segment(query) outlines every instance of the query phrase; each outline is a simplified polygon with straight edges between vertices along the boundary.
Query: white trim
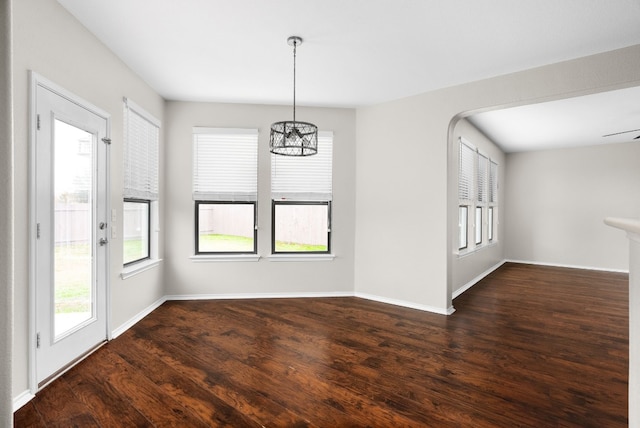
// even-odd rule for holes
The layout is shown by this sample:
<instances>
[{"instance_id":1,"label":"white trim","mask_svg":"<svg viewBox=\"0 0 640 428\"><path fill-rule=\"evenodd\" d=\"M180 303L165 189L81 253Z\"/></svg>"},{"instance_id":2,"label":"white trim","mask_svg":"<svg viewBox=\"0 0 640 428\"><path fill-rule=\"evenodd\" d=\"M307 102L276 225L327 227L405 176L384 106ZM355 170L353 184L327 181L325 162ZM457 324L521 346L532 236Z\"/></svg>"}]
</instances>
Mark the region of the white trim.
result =
<instances>
[{"instance_id":1,"label":"white trim","mask_svg":"<svg viewBox=\"0 0 640 428\"><path fill-rule=\"evenodd\" d=\"M161 263L163 259L151 259L140 262L130 265L131 266L124 267L120 275L121 279L125 280L140 273L151 269L157 266Z\"/></svg>"},{"instance_id":2,"label":"white trim","mask_svg":"<svg viewBox=\"0 0 640 428\"><path fill-rule=\"evenodd\" d=\"M111 334L112 339L115 339L152 312L160 306L168 299L164 296L146 308L112 331Z\"/></svg>"},{"instance_id":3,"label":"white trim","mask_svg":"<svg viewBox=\"0 0 640 428\"><path fill-rule=\"evenodd\" d=\"M257 254L200 254L198 255L193 255L188 258L193 262L199 263L206 262L257 262L262 257Z\"/></svg>"},{"instance_id":4,"label":"white trim","mask_svg":"<svg viewBox=\"0 0 640 428\"><path fill-rule=\"evenodd\" d=\"M192 134L204 134L227 135L234 134L241 135L249 134L252 135L258 135L259 130L255 128L228 128L206 127L192 127Z\"/></svg>"},{"instance_id":5,"label":"white trim","mask_svg":"<svg viewBox=\"0 0 640 428\"><path fill-rule=\"evenodd\" d=\"M28 386L31 393L35 394L39 389L37 379L36 352L36 336L37 332L36 317L36 263L36 212L37 186L36 177L37 99L37 88L42 87L56 94L74 104L105 120L106 124L105 137L111 139L111 114L32 70L28 70L29 84L28 124L29 166L28 183L29 217L29 255L28 266L29 276L28 289L29 293L28 306ZM106 251L105 260L105 321L106 329L105 334L106 340L109 340L109 327L111 319L111 284L109 272L110 260L110 251ZM110 188L111 174L110 149L108 144L106 148L105 166L107 179L105 186L105 215L107 219L111 211Z\"/></svg>"},{"instance_id":6,"label":"white trim","mask_svg":"<svg viewBox=\"0 0 640 428\"><path fill-rule=\"evenodd\" d=\"M34 393L33 395L30 390L26 390L13 399L13 412L17 411L26 404L34 398L36 398L35 397Z\"/></svg>"},{"instance_id":7,"label":"white trim","mask_svg":"<svg viewBox=\"0 0 640 428\"><path fill-rule=\"evenodd\" d=\"M533 261L508 259L504 262L524 264L529 264L542 266L557 267L575 269L579 269L599 271L609 272L624 273L629 273L629 270L621 269L616 269L597 267L584 266L580 265L560 264L556 263Z\"/></svg>"},{"instance_id":8,"label":"white trim","mask_svg":"<svg viewBox=\"0 0 640 428\"><path fill-rule=\"evenodd\" d=\"M506 263L506 260L503 260L485 271L454 291L452 293L452 299L454 299L469 289L474 285Z\"/></svg>"},{"instance_id":9,"label":"white trim","mask_svg":"<svg viewBox=\"0 0 640 428\"><path fill-rule=\"evenodd\" d=\"M272 254L268 256L268 260L272 262L305 262L310 261L314 262L319 261L330 261L334 260L336 256L333 254L304 254Z\"/></svg>"},{"instance_id":10,"label":"white trim","mask_svg":"<svg viewBox=\"0 0 640 428\"><path fill-rule=\"evenodd\" d=\"M334 291L332 292L301 292L263 293L217 294L176 295L169 295L165 296L167 301L192 300L222 300L245 299L271 299L294 298L320 298L343 297L355 297L352 291Z\"/></svg>"},{"instance_id":11,"label":"white trim","mask_svg":"<svg viewBox=\"0 0 640 428\"><path fill-rule=\"evenodd\" d=\"M466 257L484 249L489 248L495 245L498 245L499 242L497 238L494 238L492 241L485 243L477 245L471 249L467 247L467 248L456 251L455 254L459 259Z\"/></svg>"},{"instance_id":12,"label":"white trim","mask_svg":"<svg viewBox=\"0 0 640 428\"><path fill-rule=\"evenodd\" d=\"M158 128L161 128L161 121L153 116L153 115L133 101L127 97L123 97L123 101L127 108L130 109L153 125Z\"/></svg>"},{"instance_id":13,"label":"white trim","mask_svg":"<svg viewBox=\"0 0 640 428\"><path fill-rule=\"evenodd\" d=\"M455 311L453 305L446 309L439 308L431 306L419 304L402 300L393 299L375 295L367 294L368 293L355 292L354 296L365 299L393 305L398 306L444 315L452 315Z\"/></svg>"}]
</instances>

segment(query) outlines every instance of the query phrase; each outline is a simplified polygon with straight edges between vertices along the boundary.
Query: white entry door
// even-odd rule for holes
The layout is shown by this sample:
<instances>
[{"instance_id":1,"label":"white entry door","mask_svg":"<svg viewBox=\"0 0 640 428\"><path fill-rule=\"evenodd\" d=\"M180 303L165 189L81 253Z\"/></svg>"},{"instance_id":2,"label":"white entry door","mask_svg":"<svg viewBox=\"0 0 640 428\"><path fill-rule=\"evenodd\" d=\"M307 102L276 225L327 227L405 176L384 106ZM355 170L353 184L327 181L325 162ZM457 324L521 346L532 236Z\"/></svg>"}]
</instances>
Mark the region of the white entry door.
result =
<instances>
[{"instance_id":1,"label":"white entry door","mask_svg":"<svg viewBox=\"0 0 640 428\"><path fill-rule=\"evenodd\" d=\"M34 76L33 88L35 92L34 152L32 177L35 184L35 197L31 197L35 207L35 250L32 254L35 290L35 319L36 341L35 376L39 388L107 339L106 299L108 246L107 203L108 177L108 115L43 79Z\"/></svg>"}]
</instances>

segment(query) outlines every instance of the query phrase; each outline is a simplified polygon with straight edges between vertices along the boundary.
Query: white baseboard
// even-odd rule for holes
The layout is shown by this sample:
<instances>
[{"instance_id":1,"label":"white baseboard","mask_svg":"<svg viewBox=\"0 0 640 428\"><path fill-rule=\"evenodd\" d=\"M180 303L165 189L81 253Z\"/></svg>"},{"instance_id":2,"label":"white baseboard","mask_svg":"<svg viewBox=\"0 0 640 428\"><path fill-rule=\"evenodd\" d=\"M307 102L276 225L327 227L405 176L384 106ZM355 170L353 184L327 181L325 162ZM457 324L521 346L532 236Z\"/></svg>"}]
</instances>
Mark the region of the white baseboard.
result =
<instances>
[{"instance_id":1,"label":"white baseboard","mask_svg":"<svg viewBox=\"0 0 640 428\"><path fill-rule=\"evenodd\" d=\"M152 312L160 306L168 299L164 296L137 314L129 320L123 324L112 331L111 335L111 339L114 339L123 333L134 325Z\"/></svg>"},{"instance_id":2,"label":"white baseboard","mask_svg":"<svg viewBox=\"0 0 640 428\"><path fill-rule=\"evenodd\" d=\"M33 394L28 390L26 390L13 399L13 412L15 412L34 398L35 398L35 395Z\"/></svg>"},{"instance_id":3,"label":"white baseboard","mask_svg":"<svg viewBox=\"0 0 640 428\"><path fill-rule=\"evenodd\" d=\"M393 299L359 292L355 292L355 297L357 297L382 303L390 304L403 307L444 315L451 315L455 310L452 306L446 309L425 305L415 303L402 300Z\"/></svg>"},{"instance_id":4,"label":"white baseboard","mask_svg":"<svg viewBox=\"0 0 640 428\"><path fill-rule=\"evenodd\" d=\"M205 294L169 295L165 296L166 301L177 300L221 300L244 299L266 299L289 298L314 298L337 297L353 297L355 293L348 291L335 291L333 292L309 292L287 293L251 293L229 294Z\"/></svg>"},{"instance_id":5,"label":"white baseboard","mask_svg":"<svg viewBox=\"0 0 640 428\"><path fill-rule=\"evenodd\" d=\"M528 264L544 266L556 267L576 269L592 270L599 271L607 272L624 273L629 273L629 270L619 269L614 269L598 267L594 267L577 265L573 265L553 263L535 261L519 260L509 259L504 261L506 262L513 263Z\"/></svg>"},{"instance_id":6,"label":"white baseboard","mask_svg":"<svg viewBox=\"0 0 640 428\"><path fill-rule=\"evenodd\" d=\"M474 285L494 271L503 265L507 260L503 260L482 273L471 280L456 290L452 294L452 299L454 299L469 289Z\"/></svg>"}]
</instances>

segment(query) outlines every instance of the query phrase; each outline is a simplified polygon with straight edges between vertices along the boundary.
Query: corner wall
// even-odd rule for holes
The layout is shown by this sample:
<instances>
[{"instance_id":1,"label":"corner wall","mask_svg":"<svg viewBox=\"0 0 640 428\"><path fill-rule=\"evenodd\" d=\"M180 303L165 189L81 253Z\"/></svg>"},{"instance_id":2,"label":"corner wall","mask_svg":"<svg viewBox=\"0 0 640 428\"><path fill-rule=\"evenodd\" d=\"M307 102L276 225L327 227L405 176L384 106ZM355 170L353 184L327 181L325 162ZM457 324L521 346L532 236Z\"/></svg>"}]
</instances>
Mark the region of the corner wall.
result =
<instances>
[{"instance_id":1,"label":"corner wall","mask_svg":"<svg viewBox=\"0 0 640 428\"><path fill-rule=\"evenodd\" d=\"M628 247L619 232L605 225L602 220L607 217L640 218L640 142L507 154L506 218L507 258L511 260L585 268L629 271Z\"/></svg>"},{"instance_id":2,"label":"corner wall","mask_svg":"<svg viewBox=\"0 0 640 428\"><path fill-rule=\"evenodd\" d=\"M0 0L0 51L1 76L0 87L0 202L0 259L0 426L13 426L12 376L13 309L13 161L12 77L11 35L12 29L11 0Z\"/></svg>"},{"instance_id":3,"label":"corner wall","mask_svg":"<svg viewBox=\"0 0 640 428\"><path fill-rule=\"evenodd\" d=\"M449 212L457 214L458 200L458 162L459 138L463 137L468 141L498 164L498 196L495 238L493 242L471 252L461 255L457 255L458 236L457 229L450 234L452 239L452 250L450 255L449 264L451 272L451 290L454 295L458 295L473 284L479 276L501 264L505 258L505 244L507 236L505 232L505 224L502 219L505 215L505 189L507 180L505 172L507 167L505 155L500 148L483 134L466 119L461 119L456 123L451 136L449 150L451 154L449 162L449 192L454 194L450 198L456 201L454 205L449 207ZM455 220L451 213L450 221ZM456 214L455 223L458 221Z\"/></svg>"},{"instance_id":4,"label":"corner wall","mask_svg":"<svg viewBox=\"0 0 640 428\"><path fill-rule=\"evenodd\" d=\"M389 300L409 302L433 308L442 313L451 309L453 282L450 258L453 253L452 237L457 225L457 210L450 209L455 203L447 189L449 153L448 148L450 121L459 114L484 109L506 107L640 85L640 44L619 50L444 89L357 110L356 207L356 235L355 288L357 293L381 296Z\"/></svg>"},{"instance_id":5,"label":"corner wall","mask_svg":"<svg viewBox=\"0 0 640 428\"><path fill-rule=\"evenodd\" d=\"M355 151L355 113L353 109L297 108L297 116L316 124L320 131L333 131L333 189L331 247L336 259L329 261L269 261L271 250L271 155L269 151L269 135L271 123L290 117L291 111L289 106L179 102L167 102L166 114L168 118L166 155L168 160L166 169L167 197L167 219L165 275L166 293L171 299L185 296L230 297L256 297L263 295L353 294L355 195L354 177ZM255 128L259 129L258 144L258 253L262 258L258 261L215 261L211 262L193 261L195 232L192 190L192 130L193 126L212 127Z\"/></svg>"},{"instance_id":6,"label":"corner wall","mask_svg":"<svg viewBox=\"0 0 640 428\"><path fill-rule=\"evenodd\" d=\"M55 0L20 0L13 3L13 31L14 53L13 71L14 87L14 133L15 149L13 154L14 207L14 230L15 244L13 250L15 262L13 372L13 398L24 397L29 387L29 247L29 193L29 125L28 121L29 93L28 71L32 70L109 113L111 117L110 176L110 207L116 211L116 239L110 239L110 268L111 316L110 325L112 330L129 320L163 296L162 266L152 269L126 281L121 280L119 275L122 269L122 242L121 237L123 165L122 149L123 135L123 97L128 97L164 122L164 100L89 32ZM163 186L161 165L161 193ZM163 143L161 130L161 148Z\"/></svg>"}]
</instances>

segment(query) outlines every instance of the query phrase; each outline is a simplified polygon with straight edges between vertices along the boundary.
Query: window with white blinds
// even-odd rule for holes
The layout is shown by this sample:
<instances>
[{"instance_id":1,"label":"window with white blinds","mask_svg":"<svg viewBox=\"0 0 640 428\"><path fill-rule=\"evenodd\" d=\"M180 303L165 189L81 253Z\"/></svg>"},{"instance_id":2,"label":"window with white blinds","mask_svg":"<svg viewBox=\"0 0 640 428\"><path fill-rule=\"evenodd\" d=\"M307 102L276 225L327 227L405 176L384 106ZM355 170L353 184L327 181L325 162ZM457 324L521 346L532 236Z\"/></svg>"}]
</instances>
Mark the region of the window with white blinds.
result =
<instances>
[{"instance_id":1,"label":"window with white blinds","mask_svg":"<svg viewBox=\"0 0 640 428\"><path fill-rule=\"evenodd\" d=\"M193 199L200 201L257 201L257 169L258 147L258 129L205 128L196 126L193 130Z\"/></svg>"},{"instance_id":2,"label":"window with white blinds","mask_svg":"<svg viewBox=\"0 0 640 428\"><path fill-rule=\"evenodd\" d=\"M498 166L496 162L490 161L489 172L489 203L497 203L498 195L498 175L497 177L498 170Z\"/></svg>"},{"instance_id":3,"label":"window with white blinds","mask_svg":"<svg viewBox=\"0 0 640 428\"><path fill-rule=\"evenodd\" d=\"M159 136L160 122L133 102L124 97L124 198L147 200L154 201L158 199L159 149Z\"/></svg>"},{"instance_id":4,"label":"window with white blinds","mask_svg":"<svg viewBox=\"0 0 640 428\"><path fill-rule=\"evenodd\" d=\"M488 162L488 158L478 152L477 157L477 201L481 203L485 203L488 201L487 188Z\"/></svg>"},{"instance_id":5,"label":"window with white blinds","mask_svg":"<svg viewBox=\"0 0 640 428\"><path fill-rule=\"evenodd\" d=\"M458 247L459 251L466 253L483 247L488 242L496 242L496 229L498 210L497 202L498 182L498 165L488 156L482 153L464 138L460 137L459 142L458 169ZM475 239L468 239L472 235Z\"/></svg>"},{"instance_id":6,"label":"window with white blinds","mask_svg":"<svg viewBox=\"0 0 640 428\"><path fill-rule=\"evenodd\" d=\"M472 147L461 138L459 145L459 152L458 197L461 201L472 201L474 197L473 187L474 189L474 164L476 152L475 148Z\"/></svg>"},{"instance_id":7,"label":"window with white blinds","mask_svg":"<svg viewBox=\"0 0 640 428\"><path fill-rule=\"evenodd\" d=\"M332 197L332 160L333 132L319 132L318 139L318 153L312 156L303 157L272 155L271 162L271 188L273 200L314 201L330 201Z\"/></svg>"}]
</instances>

